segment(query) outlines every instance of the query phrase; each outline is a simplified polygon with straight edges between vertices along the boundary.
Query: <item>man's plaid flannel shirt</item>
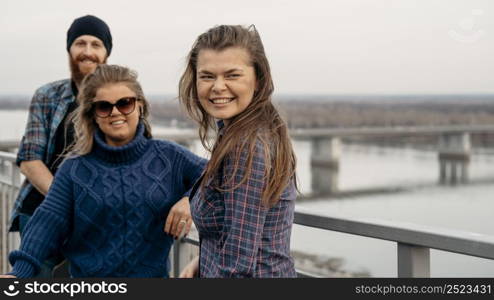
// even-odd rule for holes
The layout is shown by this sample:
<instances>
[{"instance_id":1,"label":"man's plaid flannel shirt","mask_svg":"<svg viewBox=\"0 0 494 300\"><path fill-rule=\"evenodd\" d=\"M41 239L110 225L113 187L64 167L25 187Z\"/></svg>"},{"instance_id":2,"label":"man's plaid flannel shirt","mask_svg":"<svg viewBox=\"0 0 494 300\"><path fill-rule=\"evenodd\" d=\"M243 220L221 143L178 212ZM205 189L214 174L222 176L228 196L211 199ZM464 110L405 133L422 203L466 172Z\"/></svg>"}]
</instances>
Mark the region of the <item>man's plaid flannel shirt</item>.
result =
<instances>
[{"instance_id":1,"label":"man's plaid flannel shirt","mask_svg":"<svg viewBox=\"0 0 494 300\"><path fill-rule=\"evenodd\" d=\"M19 167L22 161L41 160L46 164L53 158L55 147L55 135L58 127L64 118L69 106L75 99L72 89L70 79L65 79L46 84L39 88L35 93L32 99L29 109L29 113L25 132L20 144L17 156L16 163ZM22 204L26 197L34 186L29 181L25 180L22 185L12 211L10 221L10 231L18 231L18 218Z\"/></svg>"}]
</instances>

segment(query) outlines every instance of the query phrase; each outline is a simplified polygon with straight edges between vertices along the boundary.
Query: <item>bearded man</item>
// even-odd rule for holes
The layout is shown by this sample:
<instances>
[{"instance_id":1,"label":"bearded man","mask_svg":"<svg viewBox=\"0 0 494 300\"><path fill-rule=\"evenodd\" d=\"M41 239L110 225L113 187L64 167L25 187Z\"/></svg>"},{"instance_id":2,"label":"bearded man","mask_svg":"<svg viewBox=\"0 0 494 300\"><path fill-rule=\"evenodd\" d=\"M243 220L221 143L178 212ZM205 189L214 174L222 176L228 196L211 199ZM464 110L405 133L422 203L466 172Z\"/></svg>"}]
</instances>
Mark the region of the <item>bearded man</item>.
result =
<instances>
[{"instance_id":1,"label":"bearded man","mask_svg":"<svg viewBox=\"0 0 494 300\"><path fill-rule=\"evenodd\" d=\"M51 185L55 174L67 151L67 147L73 142L74 130L70 115L77 107L76 99L80 85L85 76L93 72L99 64L105 63L112 50L112 37L108 25L102 20L94 16L87 15L74 20L67 32L67 46L71 78L45 84L36 91L31 101L26 129L20 144L16 162L26 179L22 185L15 203L11 219L10 231L19 231L22 238L24 228L29 219L43 200ZM56 257L51 257L43 264L39 277L51 277L53 268L63 259Z\"/></svg>"}]
</instances>

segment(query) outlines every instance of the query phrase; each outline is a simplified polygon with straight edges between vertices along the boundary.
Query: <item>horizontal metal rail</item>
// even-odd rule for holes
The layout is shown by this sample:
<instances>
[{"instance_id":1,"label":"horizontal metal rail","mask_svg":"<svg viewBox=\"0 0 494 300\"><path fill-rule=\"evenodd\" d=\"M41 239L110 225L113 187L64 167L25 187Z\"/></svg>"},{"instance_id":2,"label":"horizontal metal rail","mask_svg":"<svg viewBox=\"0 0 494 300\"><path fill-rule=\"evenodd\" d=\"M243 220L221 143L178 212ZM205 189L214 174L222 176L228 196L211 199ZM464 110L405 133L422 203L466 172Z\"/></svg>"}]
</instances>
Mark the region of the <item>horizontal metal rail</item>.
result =
<instances>
[{"instance_id":1,"label":"horizontal metal rail","mask_svg":"<svg viewBox=\"0 0 494 300\"><path fill-rule=\"evenodd\" d=\"M364 218L354 218L335 216L319 215L307 210L296 208L294 223L299 225L326 230L395 242L397 243L398 277L430 277L430 258L429 249L434 249L466 255L490 259L494 259L494 237L476 233L425 226L412 223L385 221L381 220ZM181 243L188 243L198 246L200 242L195 238L187 237L175 243L174 262L174 275L178 276L179 247ZM318 277L302 270L297 270L298 277Z\"/></svg>"},{"instance_id":2,"label":"horizontal metal rail","mask_svg":"<svg viewBox=\"0 0 494 300\"><path fill-rule=\"evenodd\" d=\"M443 126L402 126L380 127L369 127L347 128L325 128L303 129L290 129L290 136L294 138L308 139L313 138L359 136L412 136L435 135L469 133L475 134L484 133L494 133L494 125L447 125Z\"/></svg>"},{"instance_id":3,"label":"horizontal metal rail","mask_svg":"<svg viewBox=\"0 0 494 300\"><path fill-rule=\"evenodd\" d=\"M494 259L494 237L486 235L464 231L445 229L421 225L412 223L396 222L373 219L355 218L331 216L319 215L298 208L295 217L295 223L300 225L345 233L401 243L451 252L489 259Z\"/></svg>"},{"instance_id":4,"label":"horizontal metal rail","mask_svg":"<svg viewBox=\"0 0 494 300\"><path fill-rule=\"evenodd\" d=\"M0 151L0 160L3 161L15 163L17 155L15 153L7 152Z\"/></svg>"}]
</instances>

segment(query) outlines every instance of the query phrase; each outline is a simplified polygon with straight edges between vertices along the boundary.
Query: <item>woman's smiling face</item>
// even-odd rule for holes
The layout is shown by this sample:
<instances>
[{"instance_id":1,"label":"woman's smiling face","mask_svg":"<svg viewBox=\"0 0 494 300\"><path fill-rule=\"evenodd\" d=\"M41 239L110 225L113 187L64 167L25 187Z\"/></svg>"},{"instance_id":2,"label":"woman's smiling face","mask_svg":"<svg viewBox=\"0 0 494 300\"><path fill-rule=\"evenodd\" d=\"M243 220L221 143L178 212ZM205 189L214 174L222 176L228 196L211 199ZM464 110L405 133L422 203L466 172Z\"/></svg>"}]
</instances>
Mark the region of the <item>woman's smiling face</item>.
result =
<instances>
[{"instance_id":1,"label":"woman's smiling face","mask_svg":"<svg viewBox=\"0 0 494 300\"><path fill-rule=\"evenodd\" d=\"M254 68L251 63L250 55L245 49L237 47L231 47L220 51L209 49L204 49L199 52L197 63L196 86L200 103L204 110L214 118L223 120L228 124L228 120L244 111L252 101L257 84L257 82Z\"/></svg>"},{"instance_id":2,"label":"woman's smiling face","mask_svg":"<svg viewBox=\"0 0 494 300\"><path fill-rule=\"evenodd\" d=\"M111 114L107 117L98 117L95 113L95 120L105 136L106 143L111 146L122 146L132 141L136 133L139 120L139 113L141 105L141 101L136 101L134 110L130 113L126 115L123 114L114 106ZM95 98L92 102L103 101L107 101L113 104L123 98L127 98L136 97L136 94L123 83L116 83L114 84L107 84L97 90Z\"/></svg>"}]
</instances>

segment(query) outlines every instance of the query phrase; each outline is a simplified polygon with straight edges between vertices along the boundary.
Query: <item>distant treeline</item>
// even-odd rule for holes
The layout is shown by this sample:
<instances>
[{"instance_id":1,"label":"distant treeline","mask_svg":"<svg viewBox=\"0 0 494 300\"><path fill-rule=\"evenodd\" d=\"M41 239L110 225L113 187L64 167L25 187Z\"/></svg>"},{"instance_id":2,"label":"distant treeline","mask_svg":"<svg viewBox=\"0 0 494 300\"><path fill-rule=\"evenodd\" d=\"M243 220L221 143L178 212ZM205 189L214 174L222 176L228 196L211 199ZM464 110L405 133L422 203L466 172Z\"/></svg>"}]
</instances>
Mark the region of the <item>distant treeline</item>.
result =
<instances>
[{"instance_id":1,"label":"distant treeline","mask_svg":"<svg viewBox=\"0 0 494 300\"><path fill-rule=\"evenodd\" d=\"M418 96L390 97L392 96L352 98L333 99L328 101L320 100L304 99L288 101L280 101L279 106L285 114L290 127L297 128L342 127L383 126L423 126L457 124L494 124L494 95L490 96Z\"/></svg>"},{"instance_id":2,"label":"distant treeline","mask_svg":"<svg viewBox=\"0 0 494 300\"><path fill-rule=\"evenodd\" d=\"M354 127L369 126L421 126L457 124L494 124L494 95L421 95L351 96L306 96L280 95L273 98L290 128ZM194 124L181 109L175 97L171 96L150 96L152 121L158 124L182 127L194 127ZM28 109L30 97L22 96L0 96L0 109Z\"/></svg>"},{"instance_id":3,"label":"distant treeline","mask_svg":"<svg viewBox=\"0 0 494 300\"><path fill-rule=\"evenodd\" d=\"M494 95L489 96L401 96L365 97L361 96L323 97L291 96L277 97L274 101L287 122L290 128L312 128L345 127L378 126L427 126L456 124L454 125L494 124ZM187 118L179 106L177 100L167 99L160 101L152 101L152 113L153 121L164 124L169 123L182 127L193 127L194 123Z\"/></svg>"}]
</instances>

